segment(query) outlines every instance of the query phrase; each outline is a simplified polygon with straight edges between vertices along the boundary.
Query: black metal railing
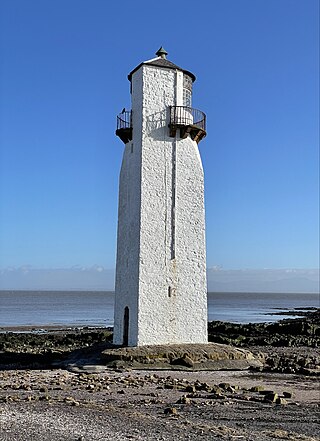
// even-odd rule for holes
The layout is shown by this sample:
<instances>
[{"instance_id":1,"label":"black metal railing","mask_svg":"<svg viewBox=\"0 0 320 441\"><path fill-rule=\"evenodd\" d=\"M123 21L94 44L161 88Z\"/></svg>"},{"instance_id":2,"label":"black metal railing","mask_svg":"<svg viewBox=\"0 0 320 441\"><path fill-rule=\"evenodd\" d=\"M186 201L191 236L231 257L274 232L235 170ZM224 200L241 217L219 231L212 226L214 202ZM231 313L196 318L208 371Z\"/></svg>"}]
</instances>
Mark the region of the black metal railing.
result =
<instances>
[{"instance_id":1,"label":"black metal railing","mask_svg":"<svg viewBox=\"0 0 320 441\"><path fill-rule=\"evenodd\" d=\"M127 111L128 110L123 110L117 117L117 130L122 129L128 129L132 128L132 112L131 110Z\"/></svg>"},{"instance_id":2,"label":"black metal railing","mask_svg":"<svg viewBox=\"0 0 320 441\"><path fill-rule=\"evenodd\" d=\"M117 117L117 127L116 134L125 144L130 141L132 140L132 111L123 109L123 110Z\"/></svg>"},{"instance_id":3,"label":"black metal railing","mask_svg":"<svg viewBox=\"0 0 320 441\"><path fill-rule=\"evenodd\" d=\"M194 126L204 131L206 130L206 117L205 113L197 109L185 106L170 106L170 125L179 127L184 126Z\"/></svg>"}]
</instances>

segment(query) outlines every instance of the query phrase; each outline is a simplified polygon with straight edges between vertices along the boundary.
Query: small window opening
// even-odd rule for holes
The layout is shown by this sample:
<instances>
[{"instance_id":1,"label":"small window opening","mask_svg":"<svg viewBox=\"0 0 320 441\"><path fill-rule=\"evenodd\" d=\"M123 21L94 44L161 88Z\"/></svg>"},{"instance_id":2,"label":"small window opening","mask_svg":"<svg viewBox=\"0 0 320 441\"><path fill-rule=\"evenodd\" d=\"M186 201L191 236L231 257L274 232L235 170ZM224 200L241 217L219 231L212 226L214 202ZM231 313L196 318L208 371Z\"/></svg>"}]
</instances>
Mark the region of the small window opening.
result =
<instances>
[{"instance_id":1,"label":"small window opening","mask_svg":"<svg viewBox=\"0 0 320 441\"><path fill-rule=\"evenodd\" d=\"M133 143L131 143L131 153L133 153Z\"/></svg>"},{"instance_id":2,"label":"small window opening","mask_svg":"<svg viewBox=\"0 0 320 441\"><path fill-rule=\"evenodd\" d=\"M183 105L187 107L191 107L192 105L192 95L191 91L185 88L183 90Z\"/></svg>"}]
</instances>

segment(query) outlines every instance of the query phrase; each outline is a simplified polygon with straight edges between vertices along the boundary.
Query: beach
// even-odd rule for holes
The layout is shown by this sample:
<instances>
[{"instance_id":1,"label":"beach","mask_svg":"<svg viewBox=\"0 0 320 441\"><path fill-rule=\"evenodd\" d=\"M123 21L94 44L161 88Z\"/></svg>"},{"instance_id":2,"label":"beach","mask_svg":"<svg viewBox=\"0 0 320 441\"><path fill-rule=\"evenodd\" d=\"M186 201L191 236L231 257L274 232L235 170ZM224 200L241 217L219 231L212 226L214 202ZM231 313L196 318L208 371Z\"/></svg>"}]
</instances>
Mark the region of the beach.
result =
<instances>
[{"instance_id":1,"label":"beach","mask_svg":"<svg viewBox=\"0 0 320 441\"><path fill-rule=\"evenodd\" d=\"M208 372L146 371L113 371L100 368L89 372L75 373L63 370L30 370L1 372L0 439L4 441L10 440L23 441L31 439L35 441L72 440L84 441L101 440L214 440L218 439L235 440L318 440L319 429L318 414L318 394L315 389L315 378L290 375L259 374L234 371ZM263 384L263 389L273 391L281 396L282 405L266 400L261 390Z\"/></svg>"},{"instance_id":2,"label":"beach","mask_svg":"<svg viewBox=\"0 0 320 441\"><path fill-rule=\"evenodd\" d=\"M319 309L305 312L305 317L284 321L282 339L291 343L281 347L276 340L260 345L243 345L243 351L248 351L261 364L239 370L195 370L192 360L179 366L174 360L168 369L161 369L155 364L150 364L144 369L133 368L135 363L122 361L110 368L103 355L111 349L111 329L100 328L47 330L8 330L0 336L0 441L23 441L29 439L36 441L71 440L85 441L100 440L239 440L319 440L319 394L320 352L318 348L319 336ZM220 335L217 330L218 322L211 324L216 339L226 338L226 327L231 344L235 330L239 338L239 329L225 326ZM262 342L261 324L251 325L251 336ZM292 329L299 330L300 335L292 339Z\"/></svg>"}]
</instances>

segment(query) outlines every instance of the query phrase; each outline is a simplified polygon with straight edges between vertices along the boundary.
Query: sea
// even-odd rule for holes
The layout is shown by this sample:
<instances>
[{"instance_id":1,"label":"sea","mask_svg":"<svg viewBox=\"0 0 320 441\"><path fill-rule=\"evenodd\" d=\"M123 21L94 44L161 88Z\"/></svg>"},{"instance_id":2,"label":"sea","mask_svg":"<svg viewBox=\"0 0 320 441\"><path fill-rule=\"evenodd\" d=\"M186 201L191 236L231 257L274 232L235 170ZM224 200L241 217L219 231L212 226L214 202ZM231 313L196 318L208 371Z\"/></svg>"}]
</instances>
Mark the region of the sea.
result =
<instances>
[{"instance_id":1,"label":"sea","mask_svg":"<svg viewBox=\"0 0 320 441\"><path fill-rule=\"evenodd\" d=\"M100 291L0 291L0 328L13 327L31 327L40 328L50 327L109 327L113 325L114 292ZM280 313L306 308L319 307L319 294L313 293L262 293L208 292L208 321L217 320L236 323L248 323L271 322L290 317Z\"/></svg>"}]
</instances>

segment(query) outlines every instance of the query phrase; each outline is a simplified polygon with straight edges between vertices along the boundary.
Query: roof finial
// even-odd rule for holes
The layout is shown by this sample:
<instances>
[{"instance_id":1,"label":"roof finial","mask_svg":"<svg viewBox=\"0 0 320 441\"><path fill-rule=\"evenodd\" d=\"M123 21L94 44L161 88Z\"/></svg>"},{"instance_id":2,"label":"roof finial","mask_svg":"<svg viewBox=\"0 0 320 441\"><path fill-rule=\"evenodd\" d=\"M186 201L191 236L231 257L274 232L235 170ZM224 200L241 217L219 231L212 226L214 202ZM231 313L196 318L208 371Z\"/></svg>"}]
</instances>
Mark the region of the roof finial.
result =
<instances>
[{"instance_id":1,"label":"roof finial","mask_svg":"<svg viewBox=\"0 0 320 441\"><path fill-rule=\"evenodd\" d=\"M166 59L166 55L168 54L166 50L161 46L159 50L156 53L157 56L162 58Z\"/></svg>"}]
</instances>

